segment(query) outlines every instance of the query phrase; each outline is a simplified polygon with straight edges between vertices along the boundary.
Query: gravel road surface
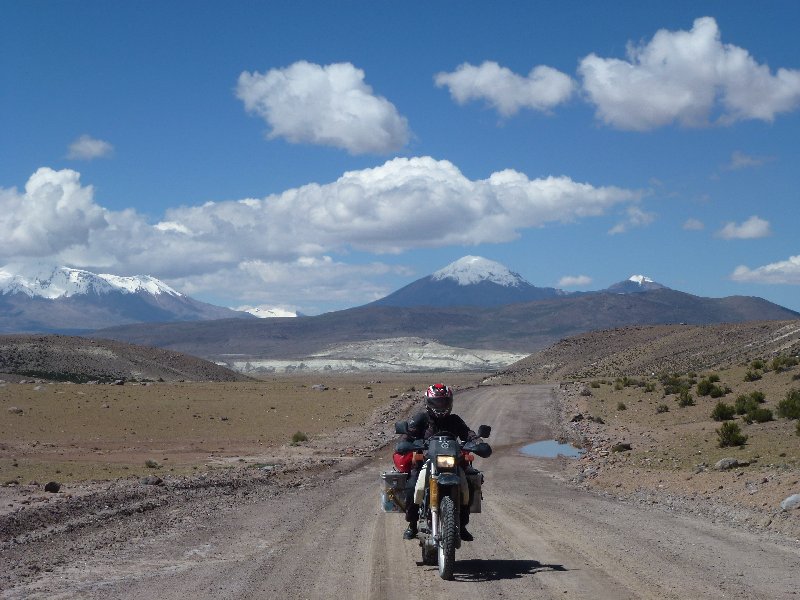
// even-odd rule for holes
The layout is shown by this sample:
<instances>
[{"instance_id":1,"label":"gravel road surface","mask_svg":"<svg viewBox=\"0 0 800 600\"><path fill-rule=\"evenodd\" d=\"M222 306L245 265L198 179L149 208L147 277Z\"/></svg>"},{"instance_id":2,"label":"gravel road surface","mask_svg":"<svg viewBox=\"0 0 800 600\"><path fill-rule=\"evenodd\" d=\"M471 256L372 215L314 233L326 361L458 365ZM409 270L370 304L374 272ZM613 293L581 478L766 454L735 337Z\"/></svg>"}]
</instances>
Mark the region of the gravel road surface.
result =
<instances>
[{"instance_id":1,"label":"gravel road surface","mask_svg":"<svg viewBox=\"0 0 800 600\"><path fill-rule=\"evenodd\" d=\"M623 503L568 486L561 478L560 459L538 459L521 455L518 448L529 442L550 438L554 398L552 386L503 386L472 389L457 395L456 409L474 429L482 422L492 426L493 457L475 463L485 472L483 513L473 516L470 527L476 541L463 544L456 557L455 582L440 581L435 567L422 566L418 543L402 540L403 515L381 513L378 505L379 475L390 463L388 451L341 473L311 478L295 487L245 498L217 511L198 508L191 514L134 516L107 524L102 530L81 531L50 543L74 545L75 551L56 566L3 591L2 598L98 598L109 599L230 598L244 599L289 598L385 599L392 598L575 598L608 599L643 598L798 598L799 543L752 534L653 507ZM169 509L187 513L187 506Z\"/></svg>"}]
</instances>

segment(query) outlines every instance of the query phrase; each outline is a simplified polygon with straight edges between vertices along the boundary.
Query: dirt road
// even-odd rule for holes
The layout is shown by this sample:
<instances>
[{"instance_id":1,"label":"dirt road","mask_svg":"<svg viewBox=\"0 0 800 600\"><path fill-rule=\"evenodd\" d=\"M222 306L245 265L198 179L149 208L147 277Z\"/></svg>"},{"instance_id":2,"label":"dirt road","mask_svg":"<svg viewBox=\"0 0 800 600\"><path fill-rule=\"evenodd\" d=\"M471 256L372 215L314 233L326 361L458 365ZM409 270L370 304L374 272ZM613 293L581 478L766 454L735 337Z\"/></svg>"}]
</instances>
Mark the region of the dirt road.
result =
<instances>
[{"instance_id":1,"label":"dirt road","mask_svg":"<svg viewBox=\"0 0 800 600\"><path fill-rule=\"evenodd\" d=\"M3 598L203 598L505 598L797 598L800 544L772 540L659 509L621 503L566 486L559 476L558 459L538 459L522 456L517 449L527 442L548 438L553 398L550 386L506 386L466 391L457 397L456 411L475 427L480 423L492 424L494 455L477 466L485 471L484 512L473 517L470 528L477 540L463 544L457 556L454 582L439 580L435 567L421 567L418 544L402 540L403 516L378 511L378 474L389 462L387 453L325 483L314 482L204 518L190 519L175 514L175 525L156 532L148 530L148 517L134 517L126 524L112 524L92 557L84 554L79 539L67 537L77 547L74 556L52 571L4 592Z\"/></svg>"}]
</instances>

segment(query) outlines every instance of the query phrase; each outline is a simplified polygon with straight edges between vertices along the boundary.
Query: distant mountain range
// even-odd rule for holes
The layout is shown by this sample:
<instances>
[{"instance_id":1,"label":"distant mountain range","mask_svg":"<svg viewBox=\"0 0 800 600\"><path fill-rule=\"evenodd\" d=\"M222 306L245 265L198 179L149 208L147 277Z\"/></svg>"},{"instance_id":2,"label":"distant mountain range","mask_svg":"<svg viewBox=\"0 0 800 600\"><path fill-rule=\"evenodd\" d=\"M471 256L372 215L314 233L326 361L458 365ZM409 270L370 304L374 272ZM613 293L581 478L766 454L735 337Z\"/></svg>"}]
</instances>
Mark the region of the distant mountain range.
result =
<instances>
[{"instance_id":1,"label":"distant mountain range","mask_svg":"<svg viewBox=\"0 0 800 600\"><path fill-rule=\"evenodd\" d=\"M500 264L480 257L468 256L371 304L312 317L256 319L250 314L194 301L153 278L102 276L72 269L55 270L51 277L30 281L5 273L0 274L0 331L68 331L96 329L93 336L176 350L224 363L264 359L300 359L326 353L331 346L391 338L412 337L436 341L453 347L531 353L572 334L627 326L687 323L696 325L753 321L797 319L800 314L757 297L704 298L671 289L643 275L634 275L604 290L570 293L553 288L538 288Z\"/></svg>"},{"instance_id":2,"label":"distant mountain range","mask_svg":"<svg viewBox=\"0 0 800 600\"><path fill-rule=\"evenodd\" d=\"M749 297L705 298L670 289L640 274L597 292L568 293L550 288L536 288L498 263L475 257L466 257L431 275L419 280L380 301L363 306L313 317L262 320L256 323L236 321L216 321L120 327L101 331L95 335L141 344L165 347L224 362L264 359L295 359L314 356L330 347L346 343L412 336L457 347L531 353L570 335L596 330L627 326L688 323L696 325L731 322L796 319L800 314L759 298ZM508 298L515 293L532 293L530 288L546 291L548 298L501 304L496 298Z\"/></svg>"},{"instance_id":3,"label":"distant mountain range","mask_svg":"<svg viewBox=\"0 0 800 600\"><path fill-rule=\"evenodd\" d=\"M122 324L206 320L237 318L253 319L251 314L201 302L176 291L158 279L147 276L125 277L107 274L96 274L85 270L58 267L41 273L29 274L0 270L0 333L37 332L78 333Z\"/></svg>"}]
</instances>

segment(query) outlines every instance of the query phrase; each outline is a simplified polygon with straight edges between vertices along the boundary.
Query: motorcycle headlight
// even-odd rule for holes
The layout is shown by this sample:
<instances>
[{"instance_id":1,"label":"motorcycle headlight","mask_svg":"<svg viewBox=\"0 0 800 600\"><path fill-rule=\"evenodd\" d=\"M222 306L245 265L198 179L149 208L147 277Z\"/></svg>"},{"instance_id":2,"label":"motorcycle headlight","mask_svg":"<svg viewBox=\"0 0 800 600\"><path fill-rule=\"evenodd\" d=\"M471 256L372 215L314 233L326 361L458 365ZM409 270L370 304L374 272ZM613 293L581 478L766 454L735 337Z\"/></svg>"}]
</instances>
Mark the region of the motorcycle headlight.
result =
<instances>
[{"instance_id":1,"label":"motorcycle headlight","mask_svg":"<svg viewBox=\"0 0 800 600\"><path fill-rule=\"evenodd\" d=\"M443 469L451 469L455 467L455 456L440 456L442 455L436 457L436 464L438 468Z\"/></svg>"}]
</instances>

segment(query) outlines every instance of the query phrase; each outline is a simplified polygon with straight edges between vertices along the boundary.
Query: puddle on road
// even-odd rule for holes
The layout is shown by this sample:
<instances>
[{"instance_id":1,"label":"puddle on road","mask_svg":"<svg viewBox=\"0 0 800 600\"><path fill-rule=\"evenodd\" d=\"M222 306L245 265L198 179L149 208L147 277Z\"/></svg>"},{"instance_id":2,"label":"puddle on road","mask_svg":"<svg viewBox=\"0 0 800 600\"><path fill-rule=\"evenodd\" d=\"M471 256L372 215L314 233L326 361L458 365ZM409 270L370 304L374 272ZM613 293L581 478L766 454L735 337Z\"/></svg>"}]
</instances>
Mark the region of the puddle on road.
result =
<instances>
[{"instance_id":1,"label":"puddle on road","mask_svg":"<svg viewBox=\"0 0 800 600\"><path fill-rule=\"evenodd\" d=\"M578 458L586 452L569 444L564 444L560 443L556 440L545 440L526 445L519 449L521 453L527 456L543 458L554 458L559 456L563 456L569 458Z\"/></svg>"}]
</instances>

